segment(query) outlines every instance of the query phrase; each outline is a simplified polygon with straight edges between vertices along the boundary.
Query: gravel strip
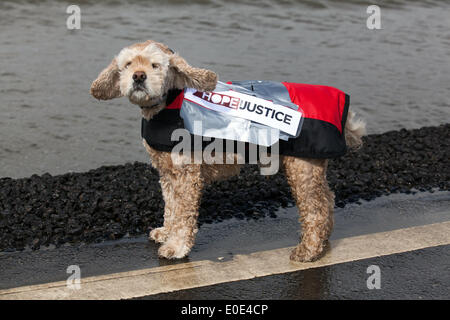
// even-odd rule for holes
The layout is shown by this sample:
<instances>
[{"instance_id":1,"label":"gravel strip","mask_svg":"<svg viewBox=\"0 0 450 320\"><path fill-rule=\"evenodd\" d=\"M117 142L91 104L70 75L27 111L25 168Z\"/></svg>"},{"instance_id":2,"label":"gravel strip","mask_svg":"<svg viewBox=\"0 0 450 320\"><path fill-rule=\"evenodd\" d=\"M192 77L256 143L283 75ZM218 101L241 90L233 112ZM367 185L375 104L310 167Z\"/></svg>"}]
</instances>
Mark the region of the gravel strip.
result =
<instances>
[{"instance_id":1,"label":"gravel strip","mask_svg":"<svg viewBox=\"0 0 450 320\"><path fill-rule=\"evenodd\" d=\"M162 225L164 203L162 199L157 173L149 164L137 163L117 166L105 166L83 173L71 173L55 176L47 174L20 179L0 178L0 251L13 251L28 248L37 249L41 246L69 243L85 243L98 242L146 233L152 228ZM370 200L381 195L397 192L407 193L434 189L450 190L450 123L436 127L427 127L411 130L405 129L364 137L364 147L355 152L350 152L342 158L330 161L328 179L336 195L336 206L343 207L349 202L356 202L360 199ZM201 205L199 223L212 223L235 217L239 219L256 219L267 216L276 217L277 208L295 205L282 172L269 178L259 175L258 166L247 165L242 171L241 175L224 182L215 183L206 188Z\"/></svg>"}]
</instances>

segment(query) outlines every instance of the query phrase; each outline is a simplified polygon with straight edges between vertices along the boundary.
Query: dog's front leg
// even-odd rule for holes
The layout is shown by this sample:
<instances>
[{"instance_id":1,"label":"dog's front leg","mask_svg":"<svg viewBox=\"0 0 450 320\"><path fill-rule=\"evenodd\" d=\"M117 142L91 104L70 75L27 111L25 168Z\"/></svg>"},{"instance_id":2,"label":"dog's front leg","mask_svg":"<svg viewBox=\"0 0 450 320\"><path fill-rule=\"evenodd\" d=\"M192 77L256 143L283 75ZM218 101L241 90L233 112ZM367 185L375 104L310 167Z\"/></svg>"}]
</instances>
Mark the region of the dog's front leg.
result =
<instances>
[{"instance_id":1,"label":"dog's front leg","mask_svg":"<svg viewBox=\"0 0 450 320\"><path fill-rule=\"evenodd\" d=\"M154 241L159 243L163 243L167 240L169 232L169 226L173 224L172 220L174 219L174 213L173 215L174 209L175 201L172 200L173 198L172 184L170 174L161 174L160 183L162 191L163 198L165 203L164 210L164 223L163 227L156 228L151 231L149 235L149 238Z\"/></svg>"},{"instance_id":2,"label":"dog's front leg","mask_svg":"<svg viewBox=\"0 0 450 320\"><path fill-rule=\"evenodd\" d=\"M166 234L166 240L159 250L159 256L166 258L182 258L188 255L195 242L195 237L198 230L197 223L198 213L204 181L201 176L201 172L200 165L185 165L187 166L173 168L170 173L167 173L163 180L169 178L168 187L164 192L165 201L171 210L167 220L164 221L164 230Z\"/></svg>"}]
</instances>

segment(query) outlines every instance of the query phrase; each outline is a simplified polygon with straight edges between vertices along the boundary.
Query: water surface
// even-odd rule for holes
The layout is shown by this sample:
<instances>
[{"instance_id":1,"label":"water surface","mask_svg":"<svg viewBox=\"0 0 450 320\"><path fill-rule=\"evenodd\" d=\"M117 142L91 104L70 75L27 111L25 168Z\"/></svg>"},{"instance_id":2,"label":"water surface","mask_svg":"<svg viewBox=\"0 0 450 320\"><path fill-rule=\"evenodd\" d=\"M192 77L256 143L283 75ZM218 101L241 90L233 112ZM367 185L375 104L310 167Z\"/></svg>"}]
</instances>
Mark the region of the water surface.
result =
<instances>
[{"instance_id":1,"label":"water surface","mask_svg":"<svg viewBox=\"0 0 450 320\"><path fill-rule=\"evenodd\" d=\"M369 134L402 128L412 128L447 123L450 117L450 21L448 17L449 1L380 1L382 30L370 30L366 28L368 2L355 0L339 1L215 1L199 0L186 4L181 1L77 1L82 15L81 30L66 30L67 1L48 1L1 1L0 9L0 176L21 177L48 172L55 174L71 171L83 171L109 164L119 164L129 161L149 161L140 138L140 112L123 98L105 102L97 101L89 95L90 84L121 48L135 42L152 39L165 43L183 56L193 65L209 68L217 72L223 81L251 79L300 82L335 86L351 95L351 108L367 120Z\"/></svg>"}]
</instances>

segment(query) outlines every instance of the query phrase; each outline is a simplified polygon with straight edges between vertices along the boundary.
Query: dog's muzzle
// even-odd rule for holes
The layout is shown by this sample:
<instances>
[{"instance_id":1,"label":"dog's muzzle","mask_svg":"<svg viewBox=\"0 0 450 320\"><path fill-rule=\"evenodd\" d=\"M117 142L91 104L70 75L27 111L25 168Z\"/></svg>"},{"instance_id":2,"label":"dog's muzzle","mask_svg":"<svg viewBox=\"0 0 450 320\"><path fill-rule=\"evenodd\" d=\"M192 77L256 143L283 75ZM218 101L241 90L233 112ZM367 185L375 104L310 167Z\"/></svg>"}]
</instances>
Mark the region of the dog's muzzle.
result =
<instances>
[{"instance_id":1,"label":"dog's muzzle","mask_svg":"<svg viewBox=\"0 0 450 320\"><path fill-rule=\"evenodd\" d=\"M152 108L160 105L166 102L167 97L167 93L162 96L158 98L157 102L156 102L153 104L149 106L140 106L141 109Z\"/></svg>"}]
</instances>

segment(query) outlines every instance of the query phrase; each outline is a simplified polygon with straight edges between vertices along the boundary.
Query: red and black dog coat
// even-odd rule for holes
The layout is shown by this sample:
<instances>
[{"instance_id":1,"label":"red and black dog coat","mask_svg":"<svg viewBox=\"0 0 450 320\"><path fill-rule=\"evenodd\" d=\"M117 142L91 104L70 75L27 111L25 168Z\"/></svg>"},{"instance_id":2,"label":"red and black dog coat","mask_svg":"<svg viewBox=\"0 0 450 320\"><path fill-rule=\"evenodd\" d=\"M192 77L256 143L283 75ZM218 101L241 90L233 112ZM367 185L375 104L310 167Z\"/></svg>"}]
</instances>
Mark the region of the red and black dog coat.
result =
<instances>
[{"instance_id":1,"label":"red and black dog coat","mask_svg":"<svg viewBox=\"0 0 450 320\"><path fill-rule=\"evenodd\" d=\"M252 91L262 93L266 96L272 95L281 98L286 99L299 106L303 112L303 125L299 136L288 140L279 140L279 154L307 158L335 158L344 155L347 150L344 133L344 129L350 102L349 95L338 89L327 86L284 82L258 81L234 81L227 83L241 86ZM170 151L179 141L171 141L171 134L175 129L184 128L183 120L180 116L180 109L183 102L183 90L170 90L166 101L167 107L149 120L142 119L141 135L152 148L161 151Z\"/></svg>"}]
</instances>

